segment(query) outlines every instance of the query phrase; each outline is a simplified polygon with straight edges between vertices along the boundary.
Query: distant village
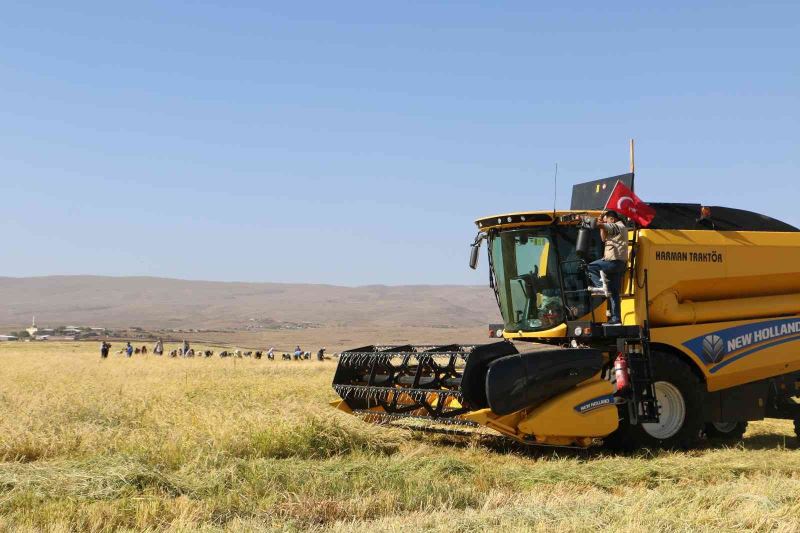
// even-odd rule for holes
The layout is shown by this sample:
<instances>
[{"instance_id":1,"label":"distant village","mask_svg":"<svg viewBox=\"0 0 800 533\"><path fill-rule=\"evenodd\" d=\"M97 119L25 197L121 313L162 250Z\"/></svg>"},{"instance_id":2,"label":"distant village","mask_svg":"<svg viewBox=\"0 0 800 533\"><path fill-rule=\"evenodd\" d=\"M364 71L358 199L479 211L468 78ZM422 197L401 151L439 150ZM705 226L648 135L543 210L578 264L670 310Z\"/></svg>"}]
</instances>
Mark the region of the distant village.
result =
<instances>
[{"instance_id":1,"label":"distant village","mask_svg":"<svg viewBox=\"0 0 800 533\"><path fill-rule=\"evenodd\" d=\"M111 329L103 327L94 327L78 325L60 326L51 328L36 326L36 317L33 317L30 327L17 331L11 331L6 335L0 335L0 342L9 341L68 341L89 340L95 338L134 338L148 340L154 340L165 334L186 333L229 333L237 330L231 329L198 329L194 328L180 329L176 328L163 330L148 331L140 327L131 327L119 329ZM269 319L258 319L252 318L239 329L247 331L262 330L300 330L320 327L318 323L306 322L280 322Z\"/></svg>"},{"instance_id":2,"label":"distant village","mask_svg":"<svg viewBox=\"0 0 800 533\"><path fill-rule=\"evenodd\" d=\"M80 340L103 336L108 336L110 333L107 328L98 327L76 326L61 326L53 328L39 328L36 324L35 316L33 317L31 326L25 329L17 331L13 331L6 335L0 335L0 341L34 341L57 340L61 341L74 340Z\"/></svg>"},{"instance_id":3,"label":"distant village","mask_svg":"<svg viewBox=\"0 0 800 533\"><path fill-rule=\"evenodd\" d=\"M123 338L149 340L154 340L165 334L176 333L194 333L209 332L213 330L189 329L178 329L160 330L151 332L139 327L132 327L116 329L75 325L52 327L40 327L36 325L36 321L34 316L31 326L22 330L10 332L6 335L0 335L0 342L7 341L75 341L96 339Z\"/></svg>"}]
</instances>

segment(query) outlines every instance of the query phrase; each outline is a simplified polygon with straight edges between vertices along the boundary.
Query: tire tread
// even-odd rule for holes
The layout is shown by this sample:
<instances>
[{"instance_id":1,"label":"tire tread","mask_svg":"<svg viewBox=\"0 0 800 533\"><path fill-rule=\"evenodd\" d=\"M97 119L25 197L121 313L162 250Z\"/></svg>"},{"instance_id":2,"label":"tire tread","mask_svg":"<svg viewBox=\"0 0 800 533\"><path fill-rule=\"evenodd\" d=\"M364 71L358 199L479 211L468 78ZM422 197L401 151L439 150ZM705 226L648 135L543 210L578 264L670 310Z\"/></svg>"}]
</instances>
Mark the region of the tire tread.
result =
<instances>
[{"instance_id":1,"label":"tire tread","mask_svg":"<svg viewBox=\"0 0 800 533\"><path fill-rule=\"evenodd\" d=\"M627 405L620 405L620 424L618 430L605 439L605 444L610 448L625 451L632 451L645 448L656 449L689 449L697 447L702 441L705 433L702 404L704 397L703 383L687 364L671 353L654 350L651 353L651 362L655 381L671 381L683 394L686 405L686 419L682 428L672 437L665 439L657 439L648 434L640 425L632 426L628 420Z\"/></svg>"}]
</instances>

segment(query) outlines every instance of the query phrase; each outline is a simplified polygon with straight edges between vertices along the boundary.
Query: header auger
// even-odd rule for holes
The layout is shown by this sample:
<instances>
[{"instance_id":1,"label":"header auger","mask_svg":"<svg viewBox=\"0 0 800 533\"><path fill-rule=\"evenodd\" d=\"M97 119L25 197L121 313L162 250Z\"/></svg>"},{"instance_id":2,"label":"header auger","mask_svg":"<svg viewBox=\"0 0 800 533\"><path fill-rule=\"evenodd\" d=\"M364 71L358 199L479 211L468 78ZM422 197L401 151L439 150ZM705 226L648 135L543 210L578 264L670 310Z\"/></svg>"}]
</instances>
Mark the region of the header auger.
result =
<instances>
[{"instance_id":1,"label":"header auger","mask_svg":"<svg viewBox=\"0 0 800 533\"><path fill-rule=\"evenodd\" d=\"M472 246L470 264L475 266L482 243L487 243L492 289L504 321L502 329L492 328L504 340L479 346L371 346L342 352L333 385L341 399L335 406L370 420L420 418L433 422L487 427L521 443L564 446L588 446L601 441L619 447L693 447L704 437L741 438L748 421L769 417L795 420L800 428L800 406L793 398L800 395L800 229L751 211L694 204L649 204L657 213L648 228L626 225L628 251L620 286L620 324L606 323L606 289L591 288L587 265L603 255L600 233L586 224L587 217L598 217L617 181L633 187L632 173L575 186L571 211L535 211L497 215L476 220L479 233ZM530 350L518 349L511 341L530 344Z\"/></svg>"}]
</instances>

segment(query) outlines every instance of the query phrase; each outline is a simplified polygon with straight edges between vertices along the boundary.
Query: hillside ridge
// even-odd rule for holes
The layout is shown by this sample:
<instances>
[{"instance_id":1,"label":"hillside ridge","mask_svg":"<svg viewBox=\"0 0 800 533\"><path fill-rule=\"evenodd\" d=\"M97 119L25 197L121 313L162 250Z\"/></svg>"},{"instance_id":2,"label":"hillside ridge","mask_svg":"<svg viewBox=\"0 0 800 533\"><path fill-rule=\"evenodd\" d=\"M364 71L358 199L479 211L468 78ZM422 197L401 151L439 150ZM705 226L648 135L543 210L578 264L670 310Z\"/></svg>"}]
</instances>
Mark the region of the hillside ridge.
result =
<instances>
[{"instance_id":1,"label":"hillside ridge","mask_svg":"<svg viewBox=\"0 0 800 533\"><path fill-rule=\"evenodd\" d=\"M484 325L499 318L495 301L489 287L462 285L368 285L353 287L324 284L224 281L203 281L141 276L122 277L81 275L61 275L36 277L0 277L0 325L25 325L35 315L39 323L54 326L68 323L104 327L139 326L147 328L240 328L287 323L307 323L312 325L401 327L412 325L442 327L464 327Z\"/></svg>"}]
</instances>

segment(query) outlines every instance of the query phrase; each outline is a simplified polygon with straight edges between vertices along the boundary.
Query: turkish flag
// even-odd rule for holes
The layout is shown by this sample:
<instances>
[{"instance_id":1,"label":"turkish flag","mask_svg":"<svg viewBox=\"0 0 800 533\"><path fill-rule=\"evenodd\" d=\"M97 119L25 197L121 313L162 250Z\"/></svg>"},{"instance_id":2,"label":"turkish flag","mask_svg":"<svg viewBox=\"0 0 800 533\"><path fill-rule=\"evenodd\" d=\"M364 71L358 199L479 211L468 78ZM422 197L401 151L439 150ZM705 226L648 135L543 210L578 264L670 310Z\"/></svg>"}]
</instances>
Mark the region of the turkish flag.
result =
<instances>
[{"instance_id":1,"label":"turkish flag","mask_svg":"<svg viewBox=\"0 0 800 533\"><path fill-rule=\"evenodd\" d=\"M632 220L638 225L642 227L648 227L656 215L656 211L651 207L640 199L627 187L620 181L617 182L606 204L605 209L615 211L624 216Z\"/></svg>"}]
</instances>

